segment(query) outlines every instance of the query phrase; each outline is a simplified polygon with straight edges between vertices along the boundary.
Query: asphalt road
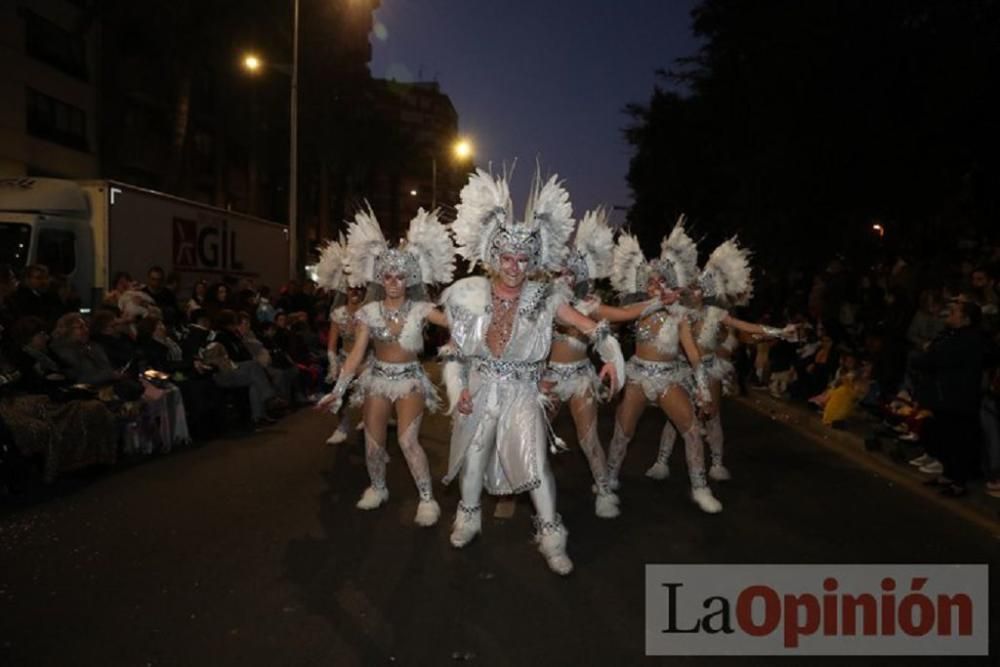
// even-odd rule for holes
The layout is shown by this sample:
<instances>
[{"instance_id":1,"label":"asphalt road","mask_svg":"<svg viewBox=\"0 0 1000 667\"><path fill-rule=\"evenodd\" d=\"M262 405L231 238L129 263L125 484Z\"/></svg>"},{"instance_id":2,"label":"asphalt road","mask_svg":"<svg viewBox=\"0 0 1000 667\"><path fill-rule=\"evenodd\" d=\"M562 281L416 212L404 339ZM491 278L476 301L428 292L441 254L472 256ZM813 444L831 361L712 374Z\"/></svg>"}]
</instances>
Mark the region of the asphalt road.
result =
<instances>
[{"instance_id":1,"label":"asphalt road","mask_svg":"<svg viewBox=\"0 0 1000 667\"><path fill-rule=\"evenodd\" d=\"M439 525L424 530L412 525L417 497L399 449L390 443L389 504L371 513L353 507L367 482L360 436L337 448L323 445L333 420L306 410L261 433L217 442L108 473L64 481L33 503L0 509L0 665L216 665L420 665L777 664L774 658L645 658L644 653L644 566L648 563L997 563L1000 549L992 536L737 404L729 404L725 421L732 481L715 486L726 510L718 516L703 515L690 501L679 447L670 480L655 483L641 475L654 456L662 417L648 411L624 468L621 518L609 521L594 517L586 460L576 451L555 457L560 511L570 529L569 549L577 570L566 579L550 573L531 541L530 504L522 497L511 519L493 518L494 500L485 499L484 534L464 550L451 549L447 537L458 489L436 487L444 513ZM951 665L996 663L987 658L924 657L915 659L789 657L779 664ZM426 418L423 441L437 479L443 475L447 452L447 419ZM991 644L1000 640L998 594L991 596ZM612 423L606 415L600 427L606 443ZM571 434L565 416L556 428Z\"/></svg>"}]
</instances>

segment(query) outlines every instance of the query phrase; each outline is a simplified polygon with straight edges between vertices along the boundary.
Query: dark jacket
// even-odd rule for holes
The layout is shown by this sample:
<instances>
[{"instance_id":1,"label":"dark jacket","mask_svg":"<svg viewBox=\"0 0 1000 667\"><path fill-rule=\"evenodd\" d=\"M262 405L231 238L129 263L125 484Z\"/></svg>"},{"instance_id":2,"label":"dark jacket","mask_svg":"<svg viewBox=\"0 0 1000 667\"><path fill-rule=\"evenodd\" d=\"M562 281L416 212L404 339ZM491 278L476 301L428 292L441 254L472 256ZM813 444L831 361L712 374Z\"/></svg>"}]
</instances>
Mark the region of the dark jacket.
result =
<instances>
[{"instance_id":1,"label":"dark jacket","mask_svg":"<svg viewBox=\"0 0 1000 667\"><path fill-rule=\"evenodd\" d=\"M221 330L216 333L216 341L224 346L232 362L237 363L253 360L253 356L238 335L228 330Z\"/></svg>"},{"instance_id":2,"label":"dark jacket","mask_svg":"<svg viewBox=\"0 0 1000 667\"><path fill-rule=\"evenodd\" d=\"M202 349L208 345L212 334L211 330L194 325L188 327L186 336L182 339L181 344L184 361L191 363L198 357Z\"/></svg>"},{"instance_id":3,"label":"dark jacket","mask_svg":"<svg viewBox=\"0 0 1000 667\"><path fill-rule=\"evenodd\" d=\"M933 411L974 415L978 413L986 354L986 340L978 328L969 326L958 329L947 329L931 344L927 351L914 357L912 363L913 369L922 374L921 389L917 397L920 402Z\"/></svg>"}]
</instances>

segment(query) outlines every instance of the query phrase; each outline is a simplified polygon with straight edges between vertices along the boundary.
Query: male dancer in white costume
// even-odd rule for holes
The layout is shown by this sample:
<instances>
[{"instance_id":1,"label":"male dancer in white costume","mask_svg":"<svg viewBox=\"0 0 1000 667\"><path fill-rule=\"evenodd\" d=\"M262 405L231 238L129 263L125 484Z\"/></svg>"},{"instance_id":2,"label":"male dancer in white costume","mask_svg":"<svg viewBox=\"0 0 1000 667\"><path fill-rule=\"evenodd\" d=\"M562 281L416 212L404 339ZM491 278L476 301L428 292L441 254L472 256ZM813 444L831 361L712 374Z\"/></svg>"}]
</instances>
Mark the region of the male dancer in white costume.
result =
<instances>
[{"instance_id":1,"label":"male dancer in white costume","mask_svg":"<svg viewBox=\"0 0 1000 667\"><path fill-rule=\"evenodd\" d=\"M567 531L556 511L555 484L547 457L548 426L544 397L538 389L549 353L553 320L557 318L585 333L605 363L600 374L617 391L624 365L620 349L606 322L596 323L569 306L569 292L555 283L535 282L528 277L541 270L557 271L564 263L573 222L569 196L553 176L543 186L539 177L535 178L524 221L515 221L507 181L478 169L463 189L453 229L460 254L474 265L480 262L491 275L460 280L443 293L441 300L448 316L457 359L446 364L445 377L459 413L454 420L446 482L461 475L461 498L450 539L455 548L467 545L481 530L480 496L484 487L494 496L529 492L536 511L536 542L549 567L558 574L568 574L574 567L566 551Z\"/></svg>"}]
</instances>

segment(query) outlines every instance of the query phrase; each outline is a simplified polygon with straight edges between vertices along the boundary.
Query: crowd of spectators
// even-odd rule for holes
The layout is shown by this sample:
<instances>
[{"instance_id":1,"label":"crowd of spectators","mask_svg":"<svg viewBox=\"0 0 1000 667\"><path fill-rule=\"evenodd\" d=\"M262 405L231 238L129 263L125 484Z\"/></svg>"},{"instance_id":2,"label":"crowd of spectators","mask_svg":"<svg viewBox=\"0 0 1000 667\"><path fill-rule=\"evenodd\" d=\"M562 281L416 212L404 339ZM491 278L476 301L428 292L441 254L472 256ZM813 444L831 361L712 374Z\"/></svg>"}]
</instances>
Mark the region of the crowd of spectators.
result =
<instances>
[{"instance_id":1,"label":"crowd of spectators","mask_svg":"<svg viewBox=\"0 0 1000 667\"><path fill-rule=\"evenodd\" d=\"M147 456L221 435L224 430L257 429L275 423L296 406L311 403L324 388L329 299L310 282L289 282L273 303L270 290L245 279L227 276L214 285L201 280L179 295L176 278L152 266L141 283L126 273L117 273L101 302L81 311L79 299L43 265L31 265L18 278L8 266L0 266L0 494L39 478L50 481L65 473L96 464L111 465L122 457Z\"/></svg>"},{"instance_id":2,"label":"crowd of spectators","mask_svg":"<svg viewBox=\"0 0 1000 667\"><path fill-rule=\"evenodd\" d=\"M877 418L860 421L880 424L878 431L898 439L910 463L929 476L926 484L940 487L942 495L963 496L972 479L985 479L985 493L1000 498L1000 436L997 419L997 394L1000 384L997 368L1000 322L997 276L1000 271L1000 246L986 241L966 242L928 254L892 257L887 260L853 264L843 257L836 257L815 274L793 269L763 277L749 316L777 324L797 322L803 334L797 341L758 342L748 340L739 357L741 389L756 388L777 398L812 406L830 428L847 428L857 416Z\"/></svg>"}]
</instances>

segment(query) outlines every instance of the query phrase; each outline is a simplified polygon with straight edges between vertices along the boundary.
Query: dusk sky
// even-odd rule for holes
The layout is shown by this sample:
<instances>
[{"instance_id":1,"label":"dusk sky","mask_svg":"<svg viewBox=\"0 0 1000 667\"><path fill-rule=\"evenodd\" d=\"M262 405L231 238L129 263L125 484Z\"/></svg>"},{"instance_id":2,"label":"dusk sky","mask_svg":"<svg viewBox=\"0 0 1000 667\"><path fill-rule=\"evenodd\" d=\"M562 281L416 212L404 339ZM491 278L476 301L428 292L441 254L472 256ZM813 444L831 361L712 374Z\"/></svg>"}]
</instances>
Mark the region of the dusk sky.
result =
<instances>
[{"instance_id":1,"label":"dusk sky","mask_svg":"<svg viewBox=\"0 0 1000 667\"><path fill-rule=\"evenodd\" d=\"M654 71L696 51L697 42L691 33L690 11L695 0L562 0L489 2L477 0L382 0L371 41L373 46L372 75L402 81L437 80L458 111L460 132L470 137L476 148L476 164L499 169L503 163L518 159L514 181L515 207L519 210L537 156L545 172L556 172L565 179L578 216L596 204L629 205L632 199L625 179L631 152L621 133L629 118L622 111L627 102L647 102L656 81ZM621 220L622 212L614 212L614 220Z\"/></svg>"}]
</instances>

